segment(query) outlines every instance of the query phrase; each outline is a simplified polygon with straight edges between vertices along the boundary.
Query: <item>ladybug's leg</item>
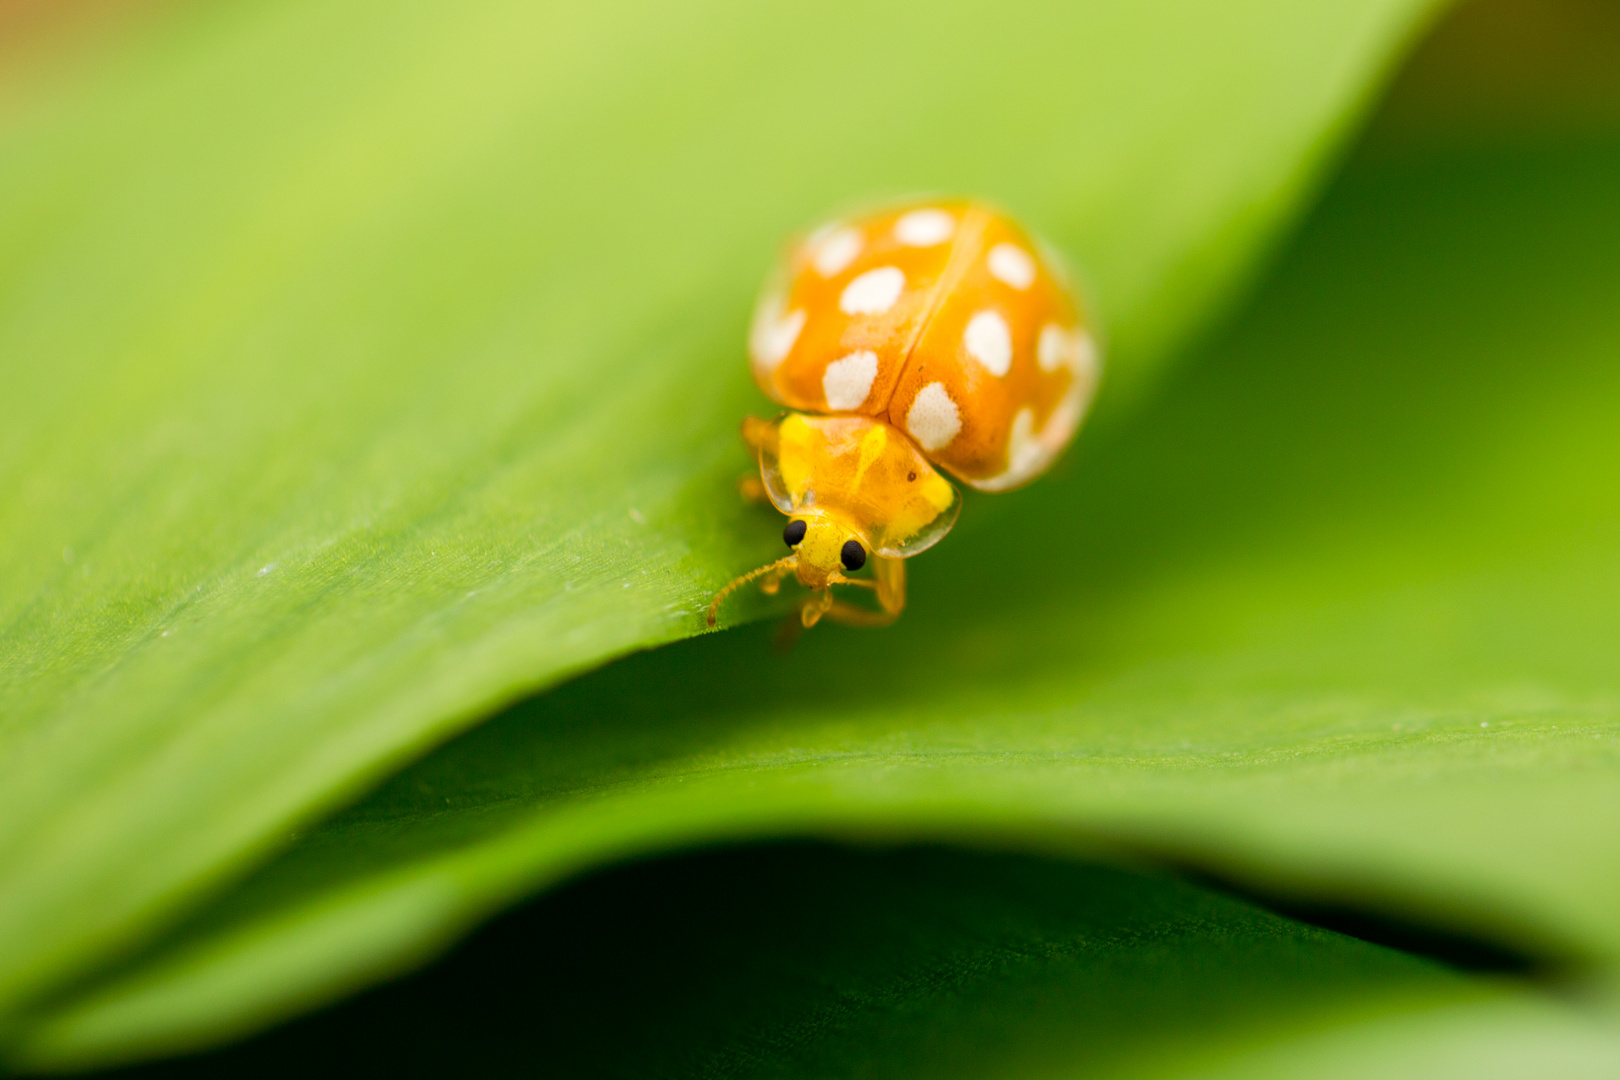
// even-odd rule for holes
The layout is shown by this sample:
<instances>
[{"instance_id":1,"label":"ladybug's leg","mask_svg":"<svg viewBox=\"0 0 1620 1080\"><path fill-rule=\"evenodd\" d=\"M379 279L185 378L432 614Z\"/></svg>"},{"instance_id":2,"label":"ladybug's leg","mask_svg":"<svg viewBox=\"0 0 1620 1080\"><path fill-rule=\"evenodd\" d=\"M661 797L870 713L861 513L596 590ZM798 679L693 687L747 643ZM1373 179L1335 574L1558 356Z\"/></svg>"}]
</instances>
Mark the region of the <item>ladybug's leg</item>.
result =
<instances>
[{"instance_id":1,"label":"ladybug's leg","mask_svg":"<svg viewBox=\"0 0 1620 1080\"><path fill-rule=\"evenodd\" d=\"M896 617L903 611L906 603L906 571L904 559L875 555L874 560L874 579L877 584L877 597L881 607L886 614Z\"/></svg>"},{"instance_id":2,"label":"ladybug's leg","mask_svg":"<svg viewBox=\"0 0 1620 1080\"><path fill-rule=\"evenodd\" d=\"M742 439L756 458L763 447L775 452L779 433L775 424L751 416L744 420L741 430ZM754 502L768 502L768 495L761 479L756 472L747 474L739 480L739 490L745 499Z\"/></svg>"},{"instance_id":3,"label":"ladybug's leg","mask_svg":"<svg viewBox=\"0 0 1620 1080\"><path fill-rule=\"evenodd\" d=\"M905 568L903 560L874 555L874 578L870 582L862 579L850 579L843 583L872 588L882 610L875 611L840 600L831 601L824 613L828 619L847 625L869 627L881 627L893 623L905 607Z\"/></svg>"},{"instance_id":4,"label":"ladybug's leg","mask_svg":"<svg viewBox=\"0 0 1620 1080\"><path fill-rule=\"evenodd\" d=\"M767 572L760 580L759 588L764 595L774 596L779 592L782 579L793 571L792 567L781 567Z\"/></svg>"},{"instance_id":5,"label":"ladybug's leg","mask_svg":"<svg viewBox=\"0 0 1620 1080\"><path fill-rule=\"evenodd\" d=\"M779 434L776 424L750 416L745 419L741 427L741 435L748 448L757 455L761 449L769 449L773 454L777 450Z\"/></svg>"},{"instance_id":6,"label":"ladybug's leg","mask_svg":"<svg viewBox=\"0 0 1620 1080\"><path fill-rule=\"evenodd\" d=\"M826 614L839 604L829 589L823 589L814 593L803 601L800 607L800 620L805 628L812 627Z\"/></svg>"}]
</instances>

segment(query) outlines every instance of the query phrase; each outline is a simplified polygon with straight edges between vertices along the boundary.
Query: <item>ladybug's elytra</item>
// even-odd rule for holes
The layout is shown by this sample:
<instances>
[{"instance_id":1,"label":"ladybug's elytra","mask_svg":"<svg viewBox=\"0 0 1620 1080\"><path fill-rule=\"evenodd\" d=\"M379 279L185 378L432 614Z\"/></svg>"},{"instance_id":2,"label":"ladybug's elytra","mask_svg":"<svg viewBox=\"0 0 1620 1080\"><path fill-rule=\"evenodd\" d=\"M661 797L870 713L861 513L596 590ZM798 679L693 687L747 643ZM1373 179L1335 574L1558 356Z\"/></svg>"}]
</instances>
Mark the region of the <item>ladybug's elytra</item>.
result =
<instances>
[{"instance_id":1,"label":"ladybug's elytra","mask_svg":"<svg viewBox=\"0 0 1620 1080\"><path fill-rule=\"evenodd\" d=\"M790 519L783 533L791 554L732 581L713 598L707 617L711 626L726 595L755 578L771 593L790 572L813 593L799 608L806 628L824 616L853 625L886 625L899 615L905 604L904 560L937 543L956 521L961 497L934 465L981 491L1003 491L1027 483L1045 470L1072 439L1096 387L1100 364L1091 329L1059 260L1005 215L976 201L918 201L823 227L794 246L768 282L754 316L749 343L754 377L767 396L794 410L771 422L748 417L741 433L759 460L759 477L745 479L744 492L769 500ZM832 584L873 589L878 611L833 598ZM871 578L848 577L871 560Z\"/></svg>"}]
</instances>

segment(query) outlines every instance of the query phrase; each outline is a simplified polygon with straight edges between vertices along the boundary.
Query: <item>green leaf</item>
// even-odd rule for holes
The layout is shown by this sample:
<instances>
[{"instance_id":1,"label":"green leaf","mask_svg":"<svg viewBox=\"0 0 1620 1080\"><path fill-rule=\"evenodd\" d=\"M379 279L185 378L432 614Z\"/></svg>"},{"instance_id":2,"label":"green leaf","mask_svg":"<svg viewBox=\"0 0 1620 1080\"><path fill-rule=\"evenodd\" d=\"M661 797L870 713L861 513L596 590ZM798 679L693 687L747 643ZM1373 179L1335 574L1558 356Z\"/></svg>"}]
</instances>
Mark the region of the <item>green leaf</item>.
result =
<instances>
[{"instance_id":1,"label":"green leaf","mask_svg":"<svg viewBox=\"0 0 1620 1080\"><path fill-rule=\"evenodd\" d=\"M709 592L772 543L734 496L736 421L757 403L739 347L752 291L781 236L847 198L920 189L972 190L1006 201L1086 266L1113 336L1117 400L1234 285L1428 5L1420 0L937 4L471 4L255 2L164 5L91 64L0 91L0 581L0 1019L139 943L321 814L513 697L632 649L698 632Z\"/></svg>"},{"instance_id":2,"label":"green leaf","mask_svg":"<svg viewBox=\"0 0 1620 1080\"><path fill-rule=\"evenodd\" d=\"M1620 1036L1580 1010L1497 979L1461 975L1428 961L1267 913L1241 901L1163 877L1021 856L916 848L877 852L799 845L698 855L624 868L574 884L485 930L435 969L224 1052L141 1071L148 1078L321 1075L866 1077L870 1080L993 1076L1178 1077L1608 1077L1620 1067Z\"/></svg>"},{"instance_id":3,"label":"green leaf","mask_svg":"<svg viewBox=\"0 0 1620 1080\"><path fill-rule=\"evenodd\" d=\"M41 1060L74 1061L226 1037L415 962L512 898L611 858L723 839L794 834L945 837L1088 851L1126 847L1184 861L1269 892L1357 906L1494 940L1556 962L1608 966L1620 959L1620 591L1620 374L1613 298L1620 293L1620 143L1422 158L1355 170L1338 185L1247 315L1131 423L1105 427L1071 466L1039 487L970 503L952 540L915 562L913 607L890 633L817 629L786 659L771 654L768 626L711 636L627 659L520 706L438 751L318 829L147 957L43 1017L31 1047Z\"/></svg>"}]
</instances>

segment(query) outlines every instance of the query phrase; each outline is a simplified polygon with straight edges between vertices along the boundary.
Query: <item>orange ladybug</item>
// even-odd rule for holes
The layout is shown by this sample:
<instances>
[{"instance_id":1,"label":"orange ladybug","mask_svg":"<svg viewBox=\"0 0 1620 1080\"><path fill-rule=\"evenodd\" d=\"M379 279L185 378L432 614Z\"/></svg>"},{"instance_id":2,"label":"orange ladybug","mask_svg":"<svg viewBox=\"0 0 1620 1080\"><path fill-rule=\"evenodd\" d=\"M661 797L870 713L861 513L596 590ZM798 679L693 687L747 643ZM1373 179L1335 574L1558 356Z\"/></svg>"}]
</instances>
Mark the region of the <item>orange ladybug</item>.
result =
<instances>
[{"instance_id":1,"label":"orange ladybug","mask_svg":"<svg viewBox=\"0 0 1620 1080\"><path fill-rule=\"evenodd\" d=\"M956 521L961 497L934 465L981 491L1003 491L1025 484L1043 472L1070 442L1094 393L1100 370L1094 335L1059 260L1004 214L977 201L915 201L820 228L792 247L765 287L753 318L749 346L753 375L765 394L793 410L771 422L748 417L741 433L758 458L759 476L744 481L745 494L766 498L790 518L782 534L792 553L734 580L716 594L707 614L711 627L726 596L755 578L771 593L790 572L813 593L799 606L802 626L812 626L824 616L853 625L886 625L898 617L905 604L904 560L939 542ZM873 589L877 611L834 598L832 584ZM872 577L849 577L871 561Z\"/></svg>"}]
</instances>

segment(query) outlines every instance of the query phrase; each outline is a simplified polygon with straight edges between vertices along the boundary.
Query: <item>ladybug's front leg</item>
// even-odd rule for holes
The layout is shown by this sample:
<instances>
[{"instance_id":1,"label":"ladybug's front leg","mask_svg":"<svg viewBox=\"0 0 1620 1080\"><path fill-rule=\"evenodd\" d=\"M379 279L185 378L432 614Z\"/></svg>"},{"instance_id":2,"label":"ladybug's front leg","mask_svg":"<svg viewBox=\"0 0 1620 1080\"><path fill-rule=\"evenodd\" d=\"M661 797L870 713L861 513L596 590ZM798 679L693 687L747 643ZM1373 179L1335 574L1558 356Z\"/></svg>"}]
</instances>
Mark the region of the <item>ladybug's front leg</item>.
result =
<instances>
[{"instance_id":1,"label":"ladybug's front leg","mask_svg":"<svg viewBox=\"0 0 1620 1080\"><path fill-rule=\"evenodd\" d=\"M793 572L791 567L782 567L766 573L760 580L760 591L766 595L773 596L779 592L781 583L784 577Z\"/></svg>"},{"instance_id":2,"label":"ladybug's front leg","mask_svg":"<svg viewBox=\"0 0 1620 1080\"><path fill-rule=\"evenodd\" d=\"M824 615L830 620L846 625L865 627L880 627L892 624L905 608L905 565L902 559L874 556L873 581L852 580L847 583L873 588L881 610L876 611L840 600L831 601L825 605Z\"/></svg>"},{"instance_id":3,"label":"ladybug's front leg","mask_svg":"<svg viewBox=\"0 0 1620 1080\"><path fill-rule=\"evenodd\" d=\"M829 587L815 592L800 603L799 617L804 628L812 627L825 615L840 603L835 599Z\"/></svg>"}]
</instances>

